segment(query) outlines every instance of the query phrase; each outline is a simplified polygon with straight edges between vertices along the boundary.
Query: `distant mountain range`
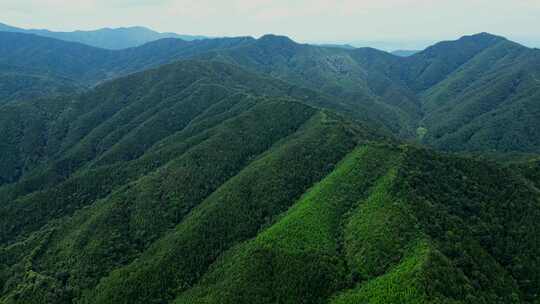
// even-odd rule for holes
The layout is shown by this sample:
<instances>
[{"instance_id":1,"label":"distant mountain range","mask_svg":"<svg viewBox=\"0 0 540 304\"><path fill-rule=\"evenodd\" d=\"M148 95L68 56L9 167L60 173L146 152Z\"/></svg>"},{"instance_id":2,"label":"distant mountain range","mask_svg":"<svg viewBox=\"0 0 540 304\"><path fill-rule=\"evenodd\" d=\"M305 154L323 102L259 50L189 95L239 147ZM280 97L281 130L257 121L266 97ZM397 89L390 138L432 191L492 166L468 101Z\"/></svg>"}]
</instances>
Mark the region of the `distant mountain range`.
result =
<instances>
[{"instance_id":1,"label":"distant mountain range","mask_svg":"<svg viewBox=\"0 0 540 304\"><path fill-rule=\"evenodd\" d=\"M501 37L485 33L464 37L456 41L441 42L409 57L401 57L371 48L350 49L299 44L286 37L269 35L256 39L249 37L227 38L186 41L178 39L161 39L136 48L114 51L95 48L76 43L25 34L2 32L0 36L0 75L12 84L0 87L0 100L11 100L55 93L76 92L104 81L178 60L193 59L225 62L306 88L320 92L333 102L325 103L324 107L335 110L404 138L415 139L442 149L454 151L540 152L540 135L534 126L539 120L536 110L540 105L535 102L540 84L540 50L527 48ZM519 115L528 119L518 119Z\"/></svg>"},{"instance_id":2,"label":"distant mountain range","mask_svg":"<svg viewBox=\"0 0 540 304\"><path fill-rule=\"evenodd\" d=\"M394 55L402 57L408 57L420 52L422 52L419 50L398 50L390 52Z\"/></svg>"},{"instance_id":3,"label":"distant mountain range","mask_svg":"<svg viewBox=\"0 0 540 304\"><path fill-rule=\"evenodd\" d=\"M206 36L181 35L174 33L160 33L147 28L138 26L136 27L106 28L90 31L57 32L43 29L24 29L15 27L0 23L0 31L17 32L31 34L58 39L66 41L77 42L100 48L115 50L136 47L149 42L165 38L175 38L189 41L201 39L206 39Z\"/></svg>"},{"instance_id":4,"label":"distant mountain range","mask_svg":"<svg viewBox=\"0 0 540 304\"><path fill-rule=\"evenodd\" d=\"M316 45L324 47L332 47L336 48L351 49L355 49L355 47L349 44L314 44Z\"/></svg>"}]
</instances>

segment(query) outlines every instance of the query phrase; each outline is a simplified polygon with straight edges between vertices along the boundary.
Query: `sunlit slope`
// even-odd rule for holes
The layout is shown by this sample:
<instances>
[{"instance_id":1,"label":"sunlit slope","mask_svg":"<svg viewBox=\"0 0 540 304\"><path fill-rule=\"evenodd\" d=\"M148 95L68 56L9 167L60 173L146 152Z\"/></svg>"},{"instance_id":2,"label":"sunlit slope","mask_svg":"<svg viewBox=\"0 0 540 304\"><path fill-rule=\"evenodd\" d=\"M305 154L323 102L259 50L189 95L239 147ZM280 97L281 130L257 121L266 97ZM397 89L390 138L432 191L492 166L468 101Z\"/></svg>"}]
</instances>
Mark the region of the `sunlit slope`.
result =
<instances>
[{"instance_id":1,"label":"sunlit slope","mask_svg":"<svg viewBox=\"0 0 540 304\"><path fill-rule=\"evenodd\" d=\"M532 219L538 215L538 195L522 184L516 194L513 189L492 190L493 184L480 181L476 175L484 171L498 174L510 183L515 177L506 176L505 171L465 160L439 157L421 150L383 146L363 146L349 154L331 174L312 188L273 225L267 228L255 238L231 249L216 262L194 288L182 293L174 303L283 303L294 302L317 303L450 303L524 303L535 298L538 288L528 278L539 279L532 273L523 273L515 262L523 258L530 261L529 266L538 267L537 252L538 237L512 224L503 228L492 224L493 220L509 223L523 216L522 225L536 227ZM467 178L478 193L477 199L487 196L494 200L472 207L462 194L455 197L433 195L435 189L442 190L435 180L425 187L417 187L417 183L427 182L433 174L444 176L450 185L457 188L465 187ZM521 199L522 208L534 213L529 216L518 210L510 211L506 214L488 211L497 208L508 210L507 194ZM502 229L515 238L488 242L484 237L499 234ZM429 174L414 170L427 167L433 168ZM527 240L525 246L513 242L517 239ZM443 173L446 166L453 166L452 173ZM504 256L516 256L514 261L507 261ZM422 193L429 188L431 194Z\"/></svg>"}]
</instances>

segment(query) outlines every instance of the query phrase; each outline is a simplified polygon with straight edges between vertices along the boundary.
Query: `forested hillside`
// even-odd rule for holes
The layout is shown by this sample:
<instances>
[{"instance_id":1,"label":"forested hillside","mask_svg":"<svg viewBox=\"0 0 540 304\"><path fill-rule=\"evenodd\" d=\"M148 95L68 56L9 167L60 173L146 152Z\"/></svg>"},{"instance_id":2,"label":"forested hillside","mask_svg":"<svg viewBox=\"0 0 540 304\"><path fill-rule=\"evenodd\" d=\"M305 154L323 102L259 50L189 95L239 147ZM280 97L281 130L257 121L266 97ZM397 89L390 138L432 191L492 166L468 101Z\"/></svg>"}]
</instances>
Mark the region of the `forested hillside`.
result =
<instances>
[{"instance_id":1,"label":"forested hillside","mask_svg":"<svg viewBox=\"0 0 540 304\"><path fill-rule=\"evenodd\" d=\"M187 60L106 83L83 94L12 103L2 107L2 184L0 197L0 303L400 303L538 303L540 280L540 194L533 182L533 169L523 170L438 153L419 147L401 144L378 131L322 108L330 101L324 95L225 63Z\"/></svg>"},{"instance_id":2,"label":"forested hillside","mask_svg":"<svg viewBox=\"0 0 540 304\"><path fill-rule=\"evenodd\" d=\"M214 49L227 48L241 44L252 39L248 38L229 38L195 41L190 42L179 39L162 39L137 48L113 51L92 47L82 44L43 37L29 34L6 32L0 32L0 73L15 73L29 75L39 75L53 79L67 79L74 83L88 87L107 80L134 72L153 67Z\"/></svg>"},{"instance_id":3,"label":"forested hillside","mask_svg":"<svg viewBox=\"0 0 540 304\"><path fill-rule=\"evenodd\" d=\"M1 48L0 73L5 84L0 87L0 101L25 100L38 96L76 92L107 80L179 60L194 58L228 63L241 66L255 73L262 73L298 86L314 90L329 97L331 101L327 106L356 120L375 125L408 140L416 140L440 149L454 151L509 153L513 152L534 153L540 151L536 126L540 119L536 110L540 75L540 52L536 49L529 49L500 37L484 33L437 44L411 56L400 57L370 48L350 49L299 44L283 36L267 35L257 39L246 37L185 41L178 39L163 39L135 48L113 51L94 48L79 44L24 34L0 32Z\"/></svg>"},{"instance_id":4,"label":"forested hillside","mask_svg":"<svg viewBox=\"0 0 540 304\"><path fill-rule=\"evenodd\" d=\"M13 103L0 107L0 125L5 132L0 133L0 140L4 147L0 152L0 166L5 169L1 171L0 185L17 181L24 176L29 178L28 184L42 185L42 182L53 180L70 173L88 161L101 157L101 161L130 159L138 156L157 141L186 126L190 120L203 113L215 102L225 100L232 105L252 95L288 98L294 98L317 107L333 107L332 101L323 95L277 80L254 74L234 66L217 62L183 61L104 84L83 94L40 99ZM37 167L40 174L32 173ZM151 124L147 129L143 124Z\"/></svg>"},{"instance_id":5,"label":"forested hillside","mask_svg":"<svg viewBox=\"0 0 540 304\"><path fill-rule=\"evenodd\" d=\"M346 304L355 303L540 304L540 127L540 52L486 33L440 43L405 58L370 48L342 48L301 44L277 35L197 40L163 39L130 49L110 50L28 34L0 32L0 304L100 304L104 303L237 304L267 303ZM490 159L513 159L505 165Z\"/></svg>"}]
</instances>

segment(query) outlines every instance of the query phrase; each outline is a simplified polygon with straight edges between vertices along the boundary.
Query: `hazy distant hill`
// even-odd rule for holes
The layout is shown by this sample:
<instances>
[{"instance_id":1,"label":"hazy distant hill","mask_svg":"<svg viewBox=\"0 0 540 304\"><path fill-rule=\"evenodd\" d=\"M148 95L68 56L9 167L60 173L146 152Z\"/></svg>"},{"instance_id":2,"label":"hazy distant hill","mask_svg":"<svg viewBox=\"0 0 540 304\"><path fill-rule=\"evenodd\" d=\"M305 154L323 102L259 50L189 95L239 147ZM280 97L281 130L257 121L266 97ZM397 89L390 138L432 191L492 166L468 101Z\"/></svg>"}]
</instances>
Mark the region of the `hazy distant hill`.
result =
<instances>
[{"instance_id":1,"label":"hazy distant hill","mask_svg":"<svg viewBox=\"0 0 540 304\"><path fill-rule=\"evenodd\" d=\"M139 46L149 42L165 38L176 38L188 41L208 38L203 36L181 35L174 33L160 33L144 27L140 27L106 28L90 31L57 32L53 31L37 29L25 29L14 27L0 23L0 31L5 31L27 33L32 34L69 41L83 43L91 46L108 49L122 49Z\"/></svg>"},{"instance_id":2,"label":"hazy distant hill","mask_svg":"<svg viewBox=\"0 0 540 304\"><path fill-rule=\"evenodd\" d=\"M420 52L422 51L416 50L398 50L390 52L394 55L402 57L408 57Z\"/></svg>"},{"instance_id":3,"label":"hazy distant hill","mask_svg":"<svg viewBox=\"0 0 540 304\"><path fill-rule=\"evenodd\" d=\"M317 46L328 47L338 48L349 49L355 49L355 47L351 45L347 44L316 44Z\"/></svg>"}]
</instances>

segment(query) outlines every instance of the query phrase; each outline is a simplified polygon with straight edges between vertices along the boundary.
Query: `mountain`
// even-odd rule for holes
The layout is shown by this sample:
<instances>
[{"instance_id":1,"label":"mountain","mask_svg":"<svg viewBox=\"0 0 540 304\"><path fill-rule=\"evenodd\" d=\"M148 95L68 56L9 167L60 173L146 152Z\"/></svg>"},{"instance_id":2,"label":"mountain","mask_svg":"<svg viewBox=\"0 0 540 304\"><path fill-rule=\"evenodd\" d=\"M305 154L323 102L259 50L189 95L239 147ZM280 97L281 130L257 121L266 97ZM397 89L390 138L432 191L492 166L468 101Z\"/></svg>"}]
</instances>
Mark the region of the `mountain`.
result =
<instances>
[{"instance_id":1,"label":"mountain","mask_svg":"<svg viewBox=\"0 0 540 304\"><path fill-rule=\"evenodd\" d=\"M418 139L423 143L444 150L460 152L490 152L495 154L528 153L538 153L540 149L537 132L540 119L538 108L538 99L540 65L538 60L540 53L539 49L530 49L501 37L485 33L463 37L458 40L438 43L417 54L397 60L380 56L367 56L366 52L356 58L369 73L383 74L387 78L386 82L400 88L400 92L408 92L409 100L406 107L399 105L413 120L409 127L417 126ZM376 81L384 78L377 76ZM393 97L384 99L391 101Z\"/></svg>"},{"instance_id":2,"label":"mountain","mask_svg":"<svg viewBox=\"0 0 540 304\"><path fill-rule=\"evenodd\" d=\"M104 81L174 61L219 48L227 48L244 43L251 39L242 37L192 41L187 41L176 39L163 39L135 48L114 51L91 47L83 44L70 42L28 34L4 32L0 32L0 77L4 80L0 84L0 103L20 99L44 96L57 92L62 93L76 92L86 89Z\"/></svg>"},{"instance_id":3,"label":"mountain","mask_svg":"<svg viewBox=\"0 0 540 304\"><path fill-rule=\"evenodd\" d=\"M102 149L128 145L129 155L113 157L132 157L139 156L138 149L147 149L168 132L174 132L173 123L184 126L182 120L174 121L182 112L191 110L183 107L187 105L177 103L194 95L200 99L198 108L212 101L212 95L223 91L221 98L226 100L225 96L236 96L238 91L251 95L271 96L277 98L294 98L316 107L327 108L332 106L332 101L315 92L291 85L284 82L250 73L242 69L217 62L207 63L196 61L182 61L176 64L169 65L115 81L105 83L88 92L79 95L14 102L0 107L0 120L2 132L0 138L4 148L0 152L0 166L2 170L0 177L0 185L16 182L25 177L31 179L24 185L25 191L46 180L52 181L63 178L88 160L79 157L96 157L100 152L90 148L98 144ZM151 142L139 147L131 146L130 140L124 143L116 142L129 134L139 141L141 135L131 128L144 122L139 119L149 119L154 126L151 131L156 132L158 121L162 120L167 125L160 125L164 134L146 135ZM62 156L61 160L52 167L43 167L58 156ZM101 132L114 132L109 128L117 128L120 124L122 128L109 136ZM93 144L82 143L84 136L91 136ZM127 107L126 100L131 100L134 104ZM150 109L147 103L157 102ZM144 110L146 114L134 114ZM165 116L157 117L158 112ZM109 118L113 120L104 124ZM98 127L106 129L98 131Z\"/></svg>"},{"instance_id":4,"label":"mountain","mask_svg":"<svg viewBox=\"0 0 540 304\"><path fill-rule=\"evenodd\" d=\"M160 33L147 28L138 26L136 27L106 28L90 31L57 32L53 31L39 29L24 29L15 27L0 23L0 31L14 32L31 34L73 42L83 43L90 46L107 49L116 50L136 47L159 39L170 38L180 39L188 41L207 39L208 37L203 36L185 35L181 35L173 33Z\"/></svg>"},{"instance_id":5,"label":"mountain","mask_svg":"<svg viewBox=\"0 0 540 304\"><path fill-rule=\"evenodd\" d=\"M540 148L537 125L540 119L539 111L540 67L540 50L527 48L507 40L503 40L495 45L484 50L466 63L435 86L424 92L422 98L427 114L422 123L428 131L424 141L437 147L453 151L483 151L490 150L504 152L516 151L521 152L538 152Z\"/></svg>"},{"instance_id":6,"label":"mountain","mask_svg":"<svg viewBox=\"0 0 540 304\"><path fill-rule=\"evenodd\" d=\"M0 202L0 303L357 303L538 303L540 291L540 198L532 169L506 168L494 163L449 155L406 144L324 108L333 99L324 94L220 61L185 60L104 83L81 94L14 102L0 106L2 178ZM274 41L258 41L260 49L273 48L281 54L266 60L278 60L291 42L282 39L280 45Z\"/></svg>"},{"instance_id":7,"label":"mountain","mask_svg":"<svg viewBox=\"0 0 540 304\"><path fill-rule=\"evenodd\" d=\"M461 152L524 153L538 153L540 148L536 126L540 120L536 110L539 72L538 50L526 48L501 37L485 33L463 37L455 41L440 42L410 57L401 57L371 48L346 49L299 44L284 36L266 35L258 39L246 37L186 41L175 39L161 39L136 48L115 51L92 48L84 45L17 33L1 33L0 73L10 84L0 91L0 102L49 94L62 94L83 90L105 81L179 60L193 59L219 61L240 66L254 73L261 73L320 93L330 100L326 107L410 141L417 141L442 150Z\"/></svg>"},{"instance_id":8,"label":"mountain","mask_svg":"<svg viewBox=\"0 0 540 304\"><path fill-rule=\"evenodd\" d=\"M41 236L53 222L67 220L117 190L124 192L130 184L141 182L136 188L158 190L153 183L163 183L162 193L151 198L139 200L142 214L157 219L155 212L164 212L163 222L147 223L156 231L139 240L125 239L135 250L143 241L148 245L166 232L218 188L227 196L237 193L252 183L255 178L261 181L253 191L272 192L271 200L259 202L269 208L267 215L261 214L260 220L264 221L284 208L284 204L297 196L314 181L324 175L357 140L368 140L372 135L346 123L339 116L319 110L291 99L296 90L287 84L253 75L235 67L218 63L182 62L103 85L75 100L51 100L49 105L39 100L33 104L15 103L3 107L15 108L21 120L14 117L0 120L6 123L21 121L22 125L29 125L29 117L36 117L34 126L44 133L38 135L32 127L25 129L16 125L1 134L21 144L14 148L29 152L20 158L9 150L5 155L26 161L20 182L4 188L0 210L2 238L0 282L5 288L0 301L33 301L60 302L71 298L75 289L96 284L99 273L87 277L89 262L84 250L72 251L81 259L73 264L81 276L71 292L61 287L57 290L29 291L38 286L28 281L37 268L18 271L24 256L29 257L25 248L20 255L12 250L20 245L27 248L35 237L43 241ZM97 211L107 223L102 228L110 231L113 227L107 218L116 214L113 210ZM163 195L171 195L171 210L155 203L163 199ZM43 275L54 268L63 253L53 258ZM104 261L102 275L118 266ZM307 98L310 93L297 88L299 98ZM126 262L136 256L118 251ZM17 172L17 168L6 168L1 172ZM93 227L93 215L84 220ZM122 222L117 222L119 230L127 228ZM15 147L4 139L5 148ZM56 279L41 277L47 280L56 285ZM133 208L134 221L139 212ZM89 227L100 241L96 230ZM99 247L96 254L107 248ZM66 232L71 228L66 227L60 229ZM18 139L18 130L24 131Z\"/></svg>"},{"instance_id":9,"label":"mountain","mask_svg":"<svg viewBox=\"0 0 540 304\"><path fill-rule=\"evenodd\" d=\"M198 57L207 60L218 60L242 66L256 72L263 73L279 79L312 89L334 97L350 109L347 113L358 119L376 124L404 137L412 136L415 132L414 123L419 117L417 100L413 92L400 83L393 82L385 75L378 70L372 69L369 64L373 62L380 62L389 65L399 59L385 52L367 48L350 50L338 48L330 48L296 43L285 36L271 35L266 35L245 45L233 48L209 52Z\"/></svg>"},{"instance_id":10,"label":"mountain","mask_svg":"<svg viewBox=\"0 0 540 304\"><path fill-rule=\"evenodd\" d=\"M257 40L247 37L212 39L189 42L175 39L162 39L137 48L115 51L94 48L79 44L17 33L0 33L0 41L4 42L4 48L0 50L5 66L4 71L16 70L18 73L43 75L49 78L66 78L82 87L92 86L103 81L181 59L195 58L220 61L237 64L258 73L262 73L339 98L334 101L333 109L341 109L358 119L372 122L395 132L412 135L415 129L410 127L411 121L418 118L408 117L410 114L380 97L369 88L366 72L356 62L348 50L301 45L285 37L268 35ZM398 97L393 103L409 103L410 93L398 93L392 95ZM295 65L288 65L289 60L298 61ZM390 88L384 91L394 91L393 85L389 84ZM386 57L386 53L373 50ZM32 59L28 61L28 54L32 54ZM0 74L3 71L0 60ZM398 91L402 88L394 88Z\"/></svg>"},{"instance_id":11,"label":"mountain","mask_svg":"<svg viewBox=\"0 0 540 304\"><path fill-rule=\"evenodd\" d=\"M315 44L315 45L323 47L341 48L346 49L355 49L355 47L349 44Z\"/></svg>"},{"instance_id":12,"label":"mountain","mask_svg":"<svg viewBox=\"0 0 540 304\"><path fill-rule=\"evenodd\" d=\"M412 56L401 58L373 49L365 48L350 50L335 48L324 48L296 43L286 37L267 35L238 47L217 50L195 57L207 60L218 60L242 66L255 72L264 73L276 78L318 91L336 98L347 107L347 114L359 120L376 124L403 138L414 138L439 149L454 151L483 151L536 153L540 151L535 130L540 120L536 110L538 97L536 93L540 83L536 81L540 70L537 60L540 51L513 43L502 37L483 33L464 37L458 40L442 42ZM518 119L526 114L526 119Z\"/></svg>"},{"instance_id":13,"label":"mountain","mask_svg":"<svg viewBox=\"0 0 540 304\"><path fill-rule=\"evenodd\" d=\"M390 52L394 55L402 57L408 57L418 53L422 51L416 50L397 50Z\"/></svg>"}]
</instances>

